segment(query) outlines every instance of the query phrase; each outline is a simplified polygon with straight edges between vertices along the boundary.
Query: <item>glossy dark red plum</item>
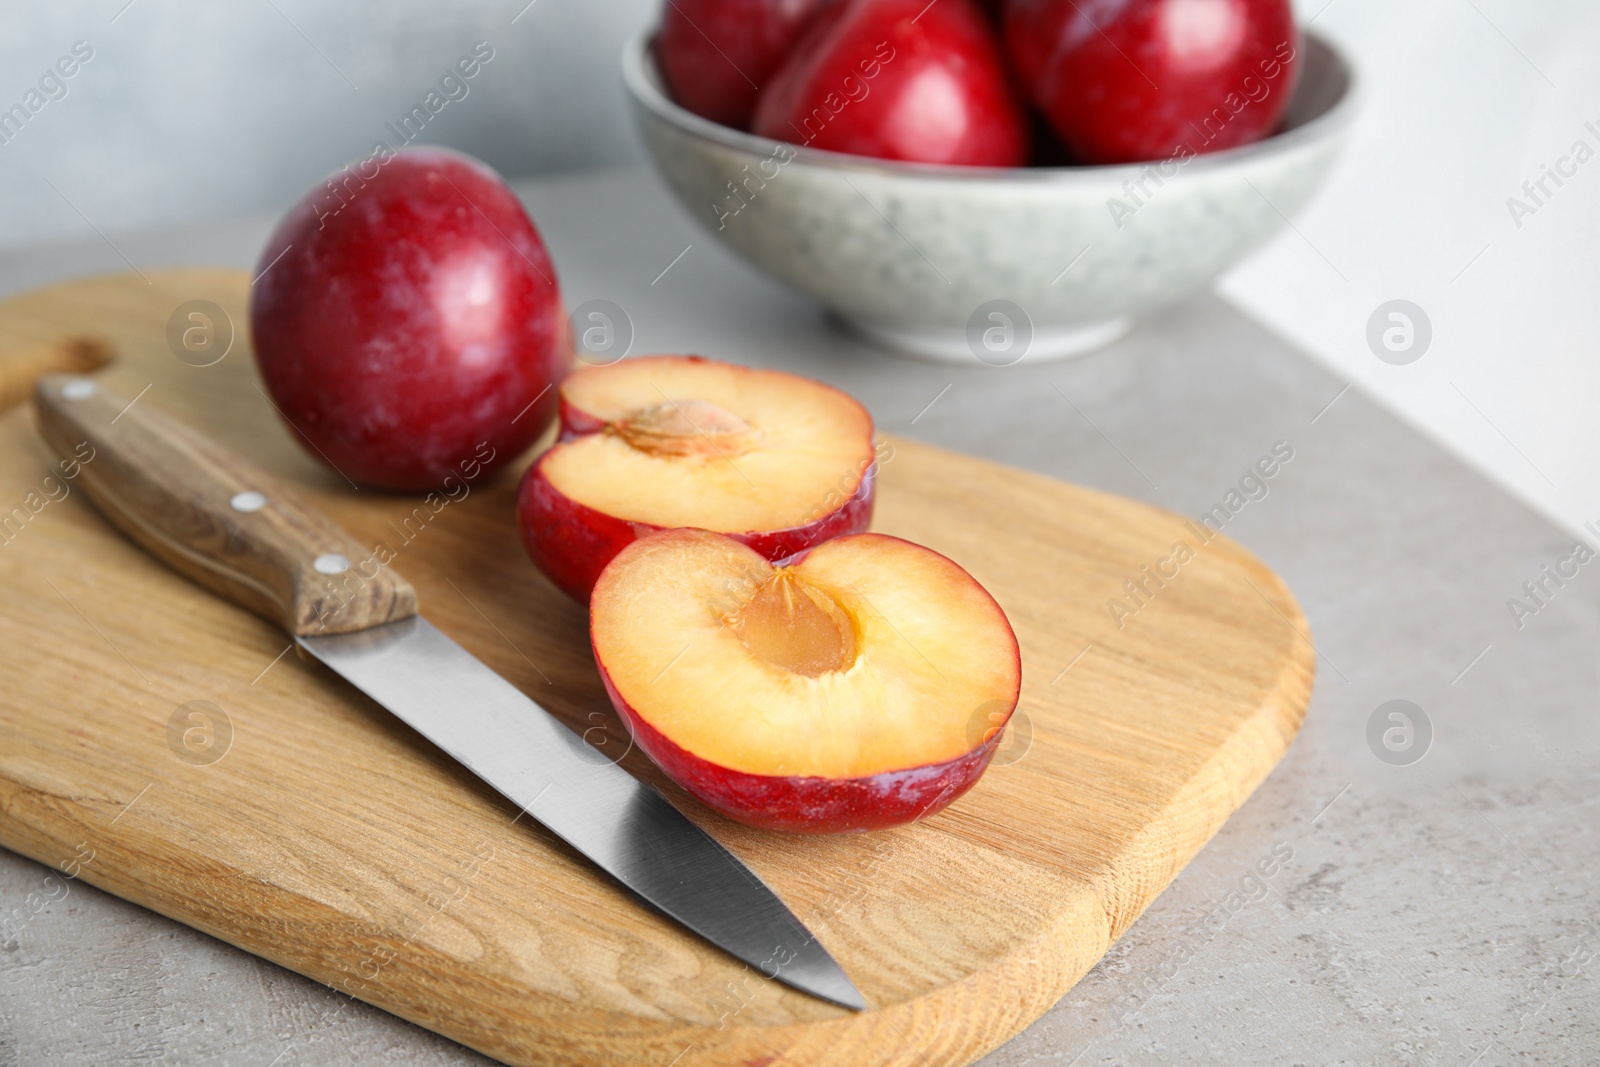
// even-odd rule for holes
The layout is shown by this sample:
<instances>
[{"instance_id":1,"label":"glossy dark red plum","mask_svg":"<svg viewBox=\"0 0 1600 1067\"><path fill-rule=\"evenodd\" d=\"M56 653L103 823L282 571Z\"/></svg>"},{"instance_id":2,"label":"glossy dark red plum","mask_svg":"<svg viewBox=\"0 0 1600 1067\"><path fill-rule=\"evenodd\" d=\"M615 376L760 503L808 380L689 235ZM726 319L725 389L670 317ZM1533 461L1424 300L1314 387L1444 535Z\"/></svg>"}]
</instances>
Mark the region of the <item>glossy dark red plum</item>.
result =
<instances>
[{"instance_id":1,"label":"glossy dark red plum","mask_svg":"<svg viewBox=\"0 0 1600 1067\"><path fill-rule=\"evenodd\" d=\"M259 369L273 402L310 452L359 485L398 491L433 490L487 454L486 470L515 459L549 424L557 409L556 388L570 361L570 346L555 271L540 236L515 196L492 170L467 156L435 149L412 149L352 166L313 190L285 216L262 253L250 305L251 332Z\"/></svg>"},{"instance_id":2,"label":"glossy dark red plum","mask_svg":"<svg viewBox=\"0 0 1600 1067\"><path fill-rule=\"evenodd\" d=\"M748 126L759 90L786 55L812 14L831 0L665 0L655 51L671 97L681 106L712 121L742 129Z\"/></svg>"},{"instance_id":3,"label":"glossy dark red plum","mask_svg":"<svg viewBox=\"0 0 1600 1067\"><path fill-rule=\"evenodd\" d=\"M760 135L820 149L890 159L938 164L1003 167L1020 166L1027 160L1027 130L1023 107L1004 64L993 22L968 0L850 0L820 14L759 94L752 130Z\"/></svg>"},{"instance_id":4,"label":"glossy dark red plum","mask_svg":"<svg viewBox=\"0 0 1600 1067\"><path fill-rule=\"evenodd\" d=\"M1005 43L1020 83L1079 163L1102 164L1189 157L1253 142L1275 130L1292 96L1300 68L1301 39L1288 0L1007 0L1004 17Z\"/></svg>"}]
</instances>

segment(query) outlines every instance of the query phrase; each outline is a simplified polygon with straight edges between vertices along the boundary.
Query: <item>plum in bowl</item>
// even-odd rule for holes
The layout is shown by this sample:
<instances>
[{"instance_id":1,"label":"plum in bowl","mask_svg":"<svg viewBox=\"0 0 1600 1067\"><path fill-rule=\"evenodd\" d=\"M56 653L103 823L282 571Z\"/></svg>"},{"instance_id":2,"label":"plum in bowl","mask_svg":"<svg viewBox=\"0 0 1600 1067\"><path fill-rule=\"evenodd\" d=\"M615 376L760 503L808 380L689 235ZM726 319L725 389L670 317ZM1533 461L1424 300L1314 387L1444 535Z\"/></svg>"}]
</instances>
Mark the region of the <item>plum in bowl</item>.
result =
<instances>
[{"instance_id":1,"label":"plum in bowl","mask_svg":"<svg viewBox=\"0 0 1600 1067\"><path fill-rule=\"evenodd\" d=\"M710 234L759 268L817 300L858 334L889 348L929 358L996 365L1070 355L1099 347L1120 337L1137 317L1193 294L1274 234L1308 201L1328 172L1355 109L1355 79L1349 62L1319 34L1304 34L1298 83L1277 132L1253 143L1190 157L1121 164L998 168L910 163L801 147L715 123L680 107L664 90L652 34L646 32L627 45L621 66L637 124L654 165L683 206Z\"/></svg>"}]
</instances>

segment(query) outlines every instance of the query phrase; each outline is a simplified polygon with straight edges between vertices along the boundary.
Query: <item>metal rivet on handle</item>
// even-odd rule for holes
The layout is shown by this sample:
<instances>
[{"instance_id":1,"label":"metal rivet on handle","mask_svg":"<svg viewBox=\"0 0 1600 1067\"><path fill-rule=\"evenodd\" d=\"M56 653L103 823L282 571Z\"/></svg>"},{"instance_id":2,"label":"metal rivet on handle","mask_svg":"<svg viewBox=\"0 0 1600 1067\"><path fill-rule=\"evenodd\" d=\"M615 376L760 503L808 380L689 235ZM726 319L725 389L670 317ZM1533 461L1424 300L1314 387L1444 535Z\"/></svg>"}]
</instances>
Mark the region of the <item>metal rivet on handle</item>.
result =
<instances>
[{"instance_id":1,"label":"metal rivet on handle","mask_svg":"<svg viewBox=\"0 0 1600 1067\"><path fill-rule=\"evenodd\" d=\"M61 395L65 398L71 400L80 400L93 396L97 391L97 386L94 381L83 378L77 378L66 383L61 390Z\"/></svg>"},{"instance_id":2,"label":"metal rivet on handle","mask_svg":"<svg viewBox=\"0 0 1600 1067\"><path fill-rule=\"evenodd\" d=\"M230 505L233 510L240 512L254 512L263 508L267 504L267 499L262 493L255 491L244 491L233 495L230 500Z\"/></svg>"},{"instance_id":3,"label":"metal rivet on handle","mask_svg":"<svg viewBox=\"0 0 1600 1067\"><path fill-rule=\"evenodd\" d=\"M330 575L342 573L350 568L350 562L347 557L336 553L329 553L318 556L313 563L314 569L320 573Z\"/></svg>"}]
</instances>

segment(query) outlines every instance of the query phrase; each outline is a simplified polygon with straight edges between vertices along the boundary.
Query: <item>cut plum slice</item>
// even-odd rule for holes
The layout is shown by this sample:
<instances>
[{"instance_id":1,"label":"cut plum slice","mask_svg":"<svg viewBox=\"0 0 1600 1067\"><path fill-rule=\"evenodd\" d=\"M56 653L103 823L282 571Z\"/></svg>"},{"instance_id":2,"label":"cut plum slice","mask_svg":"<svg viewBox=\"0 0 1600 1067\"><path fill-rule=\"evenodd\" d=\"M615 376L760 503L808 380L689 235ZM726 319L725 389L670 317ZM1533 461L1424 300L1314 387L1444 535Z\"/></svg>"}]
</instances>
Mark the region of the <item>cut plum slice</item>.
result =
<instances>
[{"instance_id":1,"label":"cut plum slice","mask_svg":"<svg viewBox=\"0 0 1600 1067\"><path fill-rule=\"evenodd\" d=\"M984 770L1020 689L1020 662L1016 640L1000 606L964 569L934 551L883 534L848 535L831 540L778 566L736 540L699 529L658 532L625 548L604 572L591 599L591 639L608 691L641 747L681 786L734 819L769 828L814 831L866 829L894 825L934 813L965 791Z\"/></svg>"},{"instance_id":2,"label":"cut plum slice","mask_svg":"<svg viewBox=\"0 0 1600 1067\"><path fill-rule=\"evenodd\" d=\"M577 371L561 385L562 438L529 469L519 496L519 521L527 553L557 585L580 600L586 600L601 569L628 543L659 528L696 527L735 536L768 559L781 559L840 534L863 531L871 520L874 467L871 417L858 402L829 386L787 373L753 369L691 356L659 356Z\"/></svg>"}]
</instances>

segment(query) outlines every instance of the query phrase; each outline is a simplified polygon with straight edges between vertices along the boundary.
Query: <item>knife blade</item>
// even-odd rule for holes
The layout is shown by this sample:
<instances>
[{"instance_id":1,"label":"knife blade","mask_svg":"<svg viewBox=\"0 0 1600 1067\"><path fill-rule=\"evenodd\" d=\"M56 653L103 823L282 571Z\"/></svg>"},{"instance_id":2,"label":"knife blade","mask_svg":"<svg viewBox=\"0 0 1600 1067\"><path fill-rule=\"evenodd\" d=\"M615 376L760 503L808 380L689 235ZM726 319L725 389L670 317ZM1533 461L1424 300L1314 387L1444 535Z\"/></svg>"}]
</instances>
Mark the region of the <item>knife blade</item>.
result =
<instances>
[{"instance_id":1,"label":"knife blade","mask_svg":"<svg viewBox=\"0 0 1600 1067\"><path fill-rule=\"evenodd\" d=\"M663 913L756 969L820 998L860 1011L866 1005L843 971L784 904L745 865L669 803L659 792L634 778L420 616L348 634L296 638L301 647L387 709Z\"/></svg>"},{"instance_id":2,"label":"knife blade","mask_svg":"<svg viewBox=\"0 0 1600 1067\"><path fill-rule=\"evenodd\" d=\"M303 649L427 739L539 822L650 906L768 977L839 1006L862 1011L865 1001L838 963L771 889L741 861L647 784L639 781L416 613L416 593L392 568L359 569L360 582L339 581L365 553L360 544L269 476L186 427L86 377L56 375L39 380L33 393L41 434L62 459L83 458L78 483L113 524L180 573L283 626Z\"/></svg>"}]
</instances>

